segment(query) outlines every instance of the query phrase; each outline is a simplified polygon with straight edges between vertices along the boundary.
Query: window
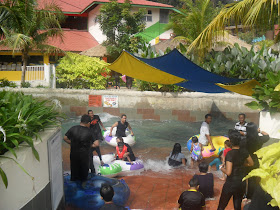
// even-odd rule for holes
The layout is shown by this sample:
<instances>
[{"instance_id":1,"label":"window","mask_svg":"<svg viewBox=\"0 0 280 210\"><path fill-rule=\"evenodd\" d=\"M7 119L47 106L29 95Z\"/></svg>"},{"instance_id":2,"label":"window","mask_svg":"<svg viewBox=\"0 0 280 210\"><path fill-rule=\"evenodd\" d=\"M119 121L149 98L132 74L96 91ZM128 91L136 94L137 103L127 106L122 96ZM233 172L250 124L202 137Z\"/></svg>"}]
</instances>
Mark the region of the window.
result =
<instances>
[{"instance_id":1,"label":"window","mask_svg":"<svg viewBox=\"0 0 280 210\"><path fill-rule=\"evenodd\" d=\"M152 11L150 10L148 10L147 15L144 16L143 20L146 22L152 22Z\"/></svg>"}]
</instances>

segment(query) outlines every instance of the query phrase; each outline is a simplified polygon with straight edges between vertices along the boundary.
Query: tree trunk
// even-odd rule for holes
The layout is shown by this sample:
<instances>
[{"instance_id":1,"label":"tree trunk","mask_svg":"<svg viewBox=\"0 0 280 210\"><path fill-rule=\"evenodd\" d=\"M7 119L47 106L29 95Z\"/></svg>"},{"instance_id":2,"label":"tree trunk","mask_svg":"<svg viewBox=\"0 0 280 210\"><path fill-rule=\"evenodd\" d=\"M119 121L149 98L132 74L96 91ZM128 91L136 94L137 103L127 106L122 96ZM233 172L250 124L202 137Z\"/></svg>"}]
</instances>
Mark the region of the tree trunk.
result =
<instances>
[{"instance_id":1,"label":"tree trunk","mask_svg":"<svg viewBox=\"0 0 280 210\"><path fill-rule=\"evenodd\" d=\"M23 51L22 56L23 65L21 79L21 83L20 87L22 87L25 82L25 77L27 65L28 55L28 53L24 52Z\"/></svg>"}]
</instances>

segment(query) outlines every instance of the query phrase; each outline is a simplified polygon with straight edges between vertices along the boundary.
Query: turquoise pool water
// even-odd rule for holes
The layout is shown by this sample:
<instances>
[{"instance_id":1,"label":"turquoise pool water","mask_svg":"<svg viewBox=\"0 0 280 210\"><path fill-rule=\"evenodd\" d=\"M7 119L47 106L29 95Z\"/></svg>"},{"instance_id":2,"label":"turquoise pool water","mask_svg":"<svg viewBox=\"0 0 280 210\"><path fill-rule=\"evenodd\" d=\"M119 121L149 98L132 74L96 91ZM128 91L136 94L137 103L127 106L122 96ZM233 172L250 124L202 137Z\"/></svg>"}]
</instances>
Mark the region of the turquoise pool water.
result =
<instances>
[{"instance_id":1,"label":"turquoise pool water","mask_svg":"<svg viewBox=\"0 0 280 210\"><path fill-rule=\"evenodd\" d=\"M177 121L162 121L160 122L152 120L136 120L130 119L128 115L127 119L131 126L136 137L136 143L133 147L133 150L136 155L145 161L145 168L157 171L166 170L170 169L166 163L167 158L172 149L174 144L178 142L182 145L182 151L189 160L189 152L186 147L187 140L192 136L199 133L199 130L202 122L192 122L192 123ZM224 118L214 118L210 125L211 135L226 135L229 129L234 128L235 122ZM98 114L105 127L111 127L113 123L119 120L119 118L105 113ZM62 135L64 135L68 129L75 125L79 124L81 118L72 118L62 124ZM101 145L101 151L104 153L113 152L116 150L104 142ZM280 141L277 139L272 139L264 145L268 145Z\"/></svg>"}]
</instances>

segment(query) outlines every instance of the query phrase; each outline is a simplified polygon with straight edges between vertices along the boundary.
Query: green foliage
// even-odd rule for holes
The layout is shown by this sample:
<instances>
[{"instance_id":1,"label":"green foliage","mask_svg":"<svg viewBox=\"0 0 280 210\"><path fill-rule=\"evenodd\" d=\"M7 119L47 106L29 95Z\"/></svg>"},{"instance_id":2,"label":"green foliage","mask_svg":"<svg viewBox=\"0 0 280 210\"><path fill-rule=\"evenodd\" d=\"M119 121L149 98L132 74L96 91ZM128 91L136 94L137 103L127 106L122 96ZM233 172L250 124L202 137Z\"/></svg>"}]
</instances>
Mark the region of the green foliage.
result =
<instances>
[{"instance_id":1,"label":"green foliage","mask_svg":"<svg viewBox=\"0 0 280 210\"><path fill-rule=\"evenodd\" d=\"M4 78L2 79L0 79L0 87L17 87L17 86L14 82L10 82L8 79Z\"/></svg>"},{"instance_id":2,"label":"green foliage","mask_svg":"<svg viewBox=\"0 0 280 210\"><path fill-rule=\"evenodd\" d=\"M275 44L273 40L263 40L263 41L256 43L260 48L263 48L265 46L269 48L270 47L274 45Z\"/></svg>"},{"instance_id":3,"label":"green foliage","mask_svg":"<svg viewBox=\"0 0 280 210\"><path fill-rule=\"evenodd\" d=\"M220 10L220 6L216 7L214 5L210 0L200 0L196 1L188 0L183 0L183 5L179 10L184 14L177 13L175 12L171 14L171 18L169 23L168 26L169 29L173 29L174 33L178 36L181 36L189 40L187 44L190 44L204 29L218 13Z\"/></svg>"},{"instance_id":4,"label":"green foliage","mask_svg":"<svg viewBox=\"0 0 280 210\"><path fill-rule=\"evenodd\" d=\"M259 159L260 167L251 171L244 179L244 180L249 178L252 177L260 177L260 184L264 191L271 195L272 199L268 204L268 205L280 207L280 195L279 191L280 187L280 142L278 142L263 148L254 153L258 156Z\"/></svg>"},{"instance_id":5,"label":"green foliage","mask_svg":"<svg viewBox=\"0 0 280 210\"><path fill-rule=\"evenodd\" d=\"M255 38L255 34L254 30L250 30L252 31L244 32L245 33L240 32L238 33L238 37L242 40L248 43L249 44L251 44L254 38Z\"/></svg>"},{"instance_id":6,"label":"green foliage","mask_svg":"<svg viewBox=\"0 0 280 210\"><path fill-rule=\"evenodd\" d=\"M21 85L22 88L27 88L31 87L31 83L29 82L23 82Z\"/></svg>"},{"instance_id":7,"label":"green foliage","mask_svg":"<svg viewBox=\"0 0 280 210\"><path fill-rule=\"evenodd\" d=\"M253 109L264 110L262 109L272 112L280 112L280 99L279 95L280 95L278 90L276 87L278 86L280 79L280 70L276 73L272 72L268 72L266 75L266 80L260 84L262 85L260 86L256 86L255 90L254 88L254 93L252 97L256 99L258 101L255 101L245 104L249 107Z\"/></svg>"},{"instance_id":8,"label":"green foliage","mask_svg":"<svg viewBox=\"0 0 280 210\"><path fill-rule=\"evenodd\" d=\"M121 53L123 49L130 51L132 51L131 46L132 48L132 42L139 42L142 37L133 37L133 35L144 30L145 28L145 23L143 18L146 13L145 9L140 9L136 12L131 11L132 7L129 0L125 0L124 4L120 4L115 0L110 0L110 2L103 5L100 10L100 14L98 18L102 32L106 35L107 39L103 44L106 47L110 62L115 60Z\"/></svg>"},{"instance_id":9,"label":"green foliage","mask_svg":"<svg viewBox=\"0 0 280 210\"><path fill-rule=\"evenodd\" d=\"M0 92L0 151L0 158L10 159L14 161L24 172L30 176L22 167L16 160L17 156L16 152L19 145L24 142L31 148L34 156L38 161L40 160L39 155L34 146L32 137L40 138L39 132L47 127L54 126L58 126L59 118L57 118L61 116L55 109L55 105L47 106L48 101L42 101L40 102L34 99L33 99L31 95L24 95L23 93L19 93L4 91ZM0 166L0 174L4 183L7 188L8 185L8 180L6 174ZM13 154L14 158L7 157L3 154L7 151L9 151Z\"/></svg>"},{"instance_id":10,"label":"green foliage","mask_svg":"<svg viewBox=\"0 0 280 210\"><path fill-rule=\"evenodd\" d=\"M102 60L98 58L94 58L69 52L66 57L64 57L59 61L59 65L57 67L57 79L59 83L63 83L67 88L86 89L105 89L106 85L106 75L104 78L104 74L108 74L110 70L107 67L109 64Z\"/></svg>"},{"instance_id":11,"label":"green foliage","mask_svg":"<svg viewBox=\"0 0 280 210\"><path fill-rule=\"evenodd\" d=\"M276 54L272 53L271 49L267 49L265 45L260 51L255 52L252 47L251 51L243 47L239 47L236 43L233 48L228 47L222 52L217 52L213 51L206 55L204 63L200 64L204 69L223 76L230 77L249 79L253 78L260 82L264 82L268 79L267 76L267 72L277 72L280 68L280 56Z\"/></svg>"},{"instance_id":12,"label":"green foliage","mask_svg":"<svg viewBox=\"0 0 280 210\"><path fill-rule=\"evenodd\" d=\"M65 17L59 7L53 3L45 4L43 8L39 8L36 0L4 0L0 2L0 35L2 38L0 42L0 45L7 46L13 50L13 53L18 52L22 52L23 68L21 80L22 84L25 80L25 75L29 52L33 50L40 51L44 53L51 53L64 52L53 45L48 45L47 41L51 38L62 38L62 30L60 24L64 19Z\"/></svg>"}]
</instances>

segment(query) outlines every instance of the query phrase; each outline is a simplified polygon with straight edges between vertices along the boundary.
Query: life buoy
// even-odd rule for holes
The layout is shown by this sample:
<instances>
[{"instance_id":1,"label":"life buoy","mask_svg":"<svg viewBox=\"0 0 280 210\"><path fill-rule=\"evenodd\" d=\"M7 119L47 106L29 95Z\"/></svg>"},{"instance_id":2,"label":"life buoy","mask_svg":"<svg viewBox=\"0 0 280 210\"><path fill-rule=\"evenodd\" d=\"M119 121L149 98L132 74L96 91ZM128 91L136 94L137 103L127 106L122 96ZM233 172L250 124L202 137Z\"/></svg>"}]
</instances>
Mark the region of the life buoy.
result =
<instances>
[{"instance_id":1,"label":"life buoy","mask_svg":"<svg viewBox=\"0 0 280 210\"><path fill-rule=\"evenodd\" d=\"M127 151L127 148L124 144L122 152L120 153L118 145L116 148L118 157L121 159L122 159L124 155Z\"/></svg>"}]
</instances>

